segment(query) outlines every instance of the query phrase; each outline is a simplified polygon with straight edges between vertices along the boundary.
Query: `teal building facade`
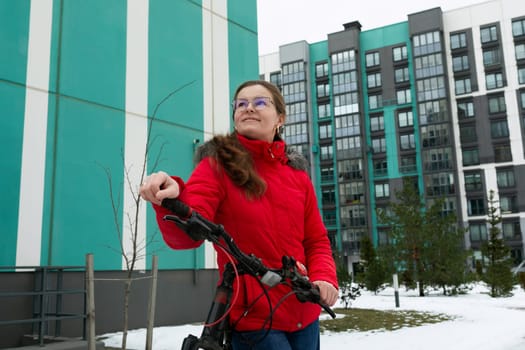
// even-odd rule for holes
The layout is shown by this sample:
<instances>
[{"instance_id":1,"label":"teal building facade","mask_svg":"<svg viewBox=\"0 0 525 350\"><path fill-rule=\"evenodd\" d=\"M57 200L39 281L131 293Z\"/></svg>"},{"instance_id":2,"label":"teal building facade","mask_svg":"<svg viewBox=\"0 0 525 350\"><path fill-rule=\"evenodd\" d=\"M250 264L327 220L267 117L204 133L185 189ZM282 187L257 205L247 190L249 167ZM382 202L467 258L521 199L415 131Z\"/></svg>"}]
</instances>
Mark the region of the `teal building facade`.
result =
<instances>
[{"instance_id":1,"label":"teal building facade","mask_svg":"<svg viewBox=\"0 0 525 350\"><path fill-rule=\"evenodd\" d=\"M136 212L135 200L143 169L148 173L159 169L187 178L193 166L192 158L194 147L215 133L228 131L230 120L230 94L241 81L258 77L256 1L165 1L161 0L141 1L1 1L0 10L2 56L0 60L0 120L2 157L0 183L2 190L0 230L2 234L0 266L83 265L85 253L94 253L96 269L112 270L125 268L120 252L121 243L129 253L130 232L138 232L142 255L158 254L161 268L202 268L206 265L205 250L175 252L165 249L156 226L152 210L140 203L138 220L130 219ZM147 259L141 259L139 268L147 268Z\"/></svg>"},{"instance_id":2,"label":"teal building facade","mask_svg":"<svg viewBox=\"0 0 525 350\"><path fill-rule=\"evenodd\" d=\"M193 167L194 149L213 135L230 131L232 94L239 83L258 77L257 14L256 0L31 0L6 0L0 2L0 157L0 268L0 291L33 291L39 288L32 272L20 267L84 266L87 254L93 254L97 281L95 287L97 317L96 334L122 330L123 304L123 282L130 259L136 254L134 269L139 278L151 268L152 254L158 255L159 273L156 325L170 325L203 320L212 297L217 279L214 249L207 244L195 250L173 251L165 245L158 230L153 209L138 199L138 187L146 174L161 170L187 178ZM135 282L130 307L129 329L144 327L149 286L146 282ZM2 320L31 318L34 312L30 299L4 299L0 300ZM0 327L0 347L16 346L23 335L32 333L31 324ZM62 336L81 336L82 325L63 322ZM64 283L83 284L83 275L72 273L64 277Z\"/></svg>"}]
</instances>

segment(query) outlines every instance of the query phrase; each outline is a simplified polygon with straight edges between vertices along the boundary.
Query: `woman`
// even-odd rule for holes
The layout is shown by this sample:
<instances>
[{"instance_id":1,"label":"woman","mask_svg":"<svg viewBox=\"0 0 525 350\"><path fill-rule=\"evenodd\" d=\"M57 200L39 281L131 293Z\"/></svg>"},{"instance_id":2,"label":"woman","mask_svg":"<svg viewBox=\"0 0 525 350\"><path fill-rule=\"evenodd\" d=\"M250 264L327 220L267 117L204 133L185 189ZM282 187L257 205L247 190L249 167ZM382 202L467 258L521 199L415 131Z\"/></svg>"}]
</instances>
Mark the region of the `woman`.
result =
<instances>
[{"instance_id":1,"label":"woman","mask_svg":"<svg viewBox=\"0 0 525 350\"><path fill-rule=\"evenodd\" d=\"M225 136L217 136L199 148L197 156L199 161L187 183L161 172L151 174L140 188L141 197L153 204L157 214L157 221L166 243L174 249L186 249L198 247L203 242L195 242L173 224L161 219L170 212L159 206L164 198L179 198L206 218L223 226L244 253L257 255L268 267L280 268L282 255L292 256L306 266L310 280L319 287L322 302L330 306L334 305L338 297L336 273L326 229L322 222L311 180L305 170L304 159L287 151L279 132L285 121L286 113L284 100L277 87L265 81L247 81L238 87L234 97L233 106L235 132ZM268 325L269 307L267 298L260 296L262 292L260 285L251 276L241 275L239 296L230 314L230 322L233 327L233 346L234 350L249 349L283 349L312 350L319 349L319 306L311 303L301 303L294 297L289 297L276 308L282 297L290 291L288 287L279 285L268 292L273 309L272 329L267 336L260 340ZM218 265L221 272L227 260L222 250L217 250ZM254 339L260 341L253 345Z\"/></svg>"}]
</instances>

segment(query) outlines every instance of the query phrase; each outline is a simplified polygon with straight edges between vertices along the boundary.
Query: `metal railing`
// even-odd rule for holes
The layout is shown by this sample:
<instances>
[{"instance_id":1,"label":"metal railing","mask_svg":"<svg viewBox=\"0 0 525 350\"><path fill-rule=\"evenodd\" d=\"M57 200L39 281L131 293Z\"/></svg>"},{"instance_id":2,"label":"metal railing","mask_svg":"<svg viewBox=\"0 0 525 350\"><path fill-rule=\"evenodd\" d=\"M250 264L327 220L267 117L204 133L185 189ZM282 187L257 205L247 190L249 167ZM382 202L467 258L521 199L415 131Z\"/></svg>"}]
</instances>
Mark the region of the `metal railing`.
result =
<instances>
[{"instance_id":1,"label":"metal railing","mask_svg":"<svg viewBox=\"0 0 525 350\"><path fill-rule=\"evenodd\" d=\"M86 323L88 313L86 307L87 294L86 277L86 266L0 266L0 271L6 271L2 273L33 272L34 280L33 290L5 291L0 291L0 303L7 299L32 296L33 300L33 310L31 318L8 320L0 321L0 326L29 323L33 324L33 337L37 336L40 346L44 345L45 336L52 336L56 338L61 336L62 320L78 319L82 319L83 324L82 331L82 338L86 340ZM84 283L82 288L65 288L63 279L65 270L84 272ZM82 310L75 313L63 312L63 295L82 294ZM54 322L54 334L49 333L51 322Z\"/></svg>"}]
</instances>

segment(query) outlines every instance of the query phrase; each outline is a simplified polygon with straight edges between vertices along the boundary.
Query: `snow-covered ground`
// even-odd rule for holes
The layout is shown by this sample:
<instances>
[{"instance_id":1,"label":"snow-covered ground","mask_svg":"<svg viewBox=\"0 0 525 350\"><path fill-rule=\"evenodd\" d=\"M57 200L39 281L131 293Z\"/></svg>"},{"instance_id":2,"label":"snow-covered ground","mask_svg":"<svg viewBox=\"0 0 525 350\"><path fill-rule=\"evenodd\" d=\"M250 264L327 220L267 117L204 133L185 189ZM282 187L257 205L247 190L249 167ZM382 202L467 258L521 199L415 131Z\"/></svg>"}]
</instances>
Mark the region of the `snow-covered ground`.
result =
<instances>
[{"instance_id":1,"label":"snow-covered ground","mask_svg":"<svg viewBox=\"0 0 525 350\"><path fill-rule=\"evenodd\" d=\"M407 327L393 331L384 331L325 333L321 334L321 349L346 350L350 349L377 350L395 349L412 350L418 349L431 350L457 349L466 350L525 350L525 293L523 289L515 287L514 296L507 298L491 298L483 286L477 285L468 294L451 297L445 297L438 293L419 298L414 291L399 290L399 308L395 307L394 291L390 288L384 290L377 295L365 292L352 303L352 308L361 308L381 310L413 310L444 314L454 317L449 321L415 327ZM154 328L153 337L153 350L180 350L184 338L189 334L200 335L202 330L201 325L184 325L180 326ZM129 331L127 341L128 349L145 349L146 333L144 329ZM120 346L122 333L112 333L103 336L106 346Z\"/></svg>"}]
</instances>

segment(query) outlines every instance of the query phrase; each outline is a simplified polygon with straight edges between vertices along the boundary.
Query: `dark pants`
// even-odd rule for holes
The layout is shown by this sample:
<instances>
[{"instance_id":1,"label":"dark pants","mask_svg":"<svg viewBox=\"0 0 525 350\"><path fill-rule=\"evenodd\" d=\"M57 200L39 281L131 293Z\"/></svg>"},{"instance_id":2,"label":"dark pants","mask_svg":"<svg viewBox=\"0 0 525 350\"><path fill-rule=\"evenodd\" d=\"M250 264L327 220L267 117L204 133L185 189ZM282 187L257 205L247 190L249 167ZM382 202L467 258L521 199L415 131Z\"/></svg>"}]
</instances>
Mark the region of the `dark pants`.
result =
<instances>
[{"instance_id":1,"label":"dark pants","mask_svg":"<svg viewBox=\"0 0 525 350\"><path fill-rule=\"evenodd\" d=\"M320 342L319 321L315 321L304 329L293 332L287 332L275 330L271 330L264 339L260 340L266 332L266 330L243 332L233 332L232 339L233 350L320 350Z\"/></svg>"}]
</instances>

